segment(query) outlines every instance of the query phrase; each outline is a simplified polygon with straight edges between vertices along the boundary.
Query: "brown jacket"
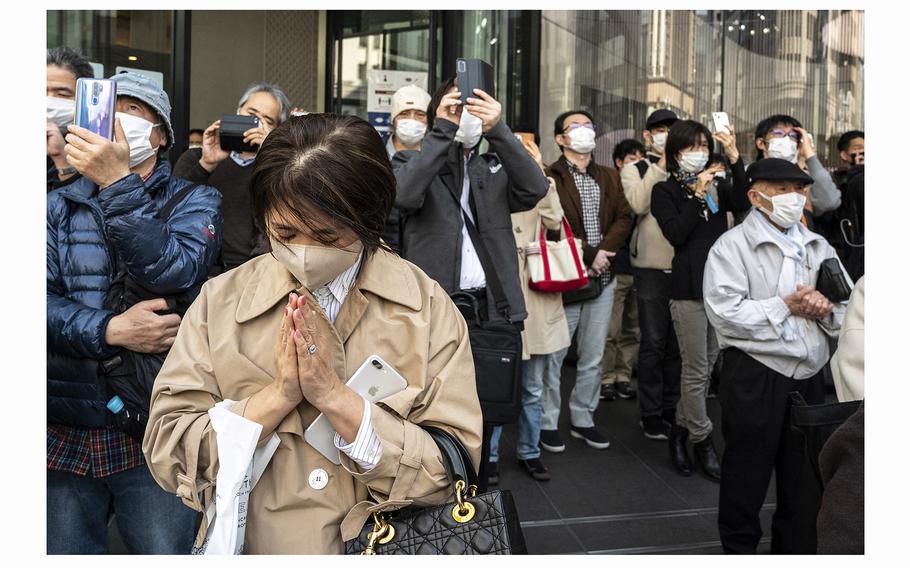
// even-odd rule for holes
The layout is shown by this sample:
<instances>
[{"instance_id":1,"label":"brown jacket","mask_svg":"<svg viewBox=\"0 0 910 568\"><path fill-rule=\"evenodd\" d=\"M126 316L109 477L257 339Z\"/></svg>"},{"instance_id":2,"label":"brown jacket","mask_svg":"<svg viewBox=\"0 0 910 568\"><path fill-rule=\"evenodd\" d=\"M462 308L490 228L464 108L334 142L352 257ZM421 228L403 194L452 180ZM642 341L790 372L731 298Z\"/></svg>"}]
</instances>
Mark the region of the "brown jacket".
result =
<instances>
[{"instance_id":1,"label":"brown jacket","mask_svg":"<svg viewBox=\"0 0 910 568\"><path fill-rule=\"evenodd\" d=\"M555 180L559 197L567 219L576 237L583 239L583 261L589 267L593 262L598 250L617 252L622 248L633 227L634 215L624 195L619 176L615 170L597 164L592 160L588 167L588 171L601 189L600 204L600 226L603 237L602 241L589 240L583 225L583 218L581 200L565 156L561 157L547 168L546 174Z\"/></svg>"},{"instance_id":2,"label":"brown jacket","mask_svg":"<svg viewBox=\"0 0 910 568\"><path fill-rule=\"evenodd\" d=\"M342 553L344 541L356 536L368 516L370 496L391 509L414 503L419 505L440 504L452 496L437 446L419 424L438 426L458 436L478 466L480 457L482 419L475 385L473 361L465 322L442 288L412 264L380 250L366 261L333 326L317 307L318 328L332 340L335 370L346 381L370 354L380 355L409 381L407 389L372 406L372 424L382 442L381 461L366 474L345 454L337 467L305 442L304 430L320 413L305 401L276 427L281 443L250 497L244 549L249 553ZM276 372L273 350L287 295L300 285L271 255L263 255L206 283L184 318L175 343L155 384L143 449L153 476L165 490L176 493L199 511L207 505L193 495L217 479L217 441L206 411L224 398L237 401L232 410L242 416L249 397L274 380ZM324 469L331 479L325 488L315 491L307 481L314 469ZM204 500L211 498L212 488L203 491ZM312 306L319 304L303 289Z\"/></svg>"}]
</instances>

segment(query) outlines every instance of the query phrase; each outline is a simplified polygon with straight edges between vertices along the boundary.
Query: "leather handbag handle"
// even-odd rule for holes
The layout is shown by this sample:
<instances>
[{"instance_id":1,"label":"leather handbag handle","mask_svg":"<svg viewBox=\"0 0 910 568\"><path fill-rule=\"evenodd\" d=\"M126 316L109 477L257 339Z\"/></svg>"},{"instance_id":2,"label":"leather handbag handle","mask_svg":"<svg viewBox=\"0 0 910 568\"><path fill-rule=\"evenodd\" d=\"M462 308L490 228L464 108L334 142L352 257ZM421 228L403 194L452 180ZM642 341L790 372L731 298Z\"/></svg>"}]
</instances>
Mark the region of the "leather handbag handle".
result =
<instances>
[{"instance_id":1,"label":"leather handbag handle","mask_svg":"<svg viewBox=\"0 0 910 568\"><path fill-rule=\"evenodd\" d=\"M455 437L449 433L436 427L422 426L434 440L439 448L443 458L443 464L453 488L458 479L464 481L467 486L477 485L477 475L462 443Z\"/></svg>"}]
</instances>

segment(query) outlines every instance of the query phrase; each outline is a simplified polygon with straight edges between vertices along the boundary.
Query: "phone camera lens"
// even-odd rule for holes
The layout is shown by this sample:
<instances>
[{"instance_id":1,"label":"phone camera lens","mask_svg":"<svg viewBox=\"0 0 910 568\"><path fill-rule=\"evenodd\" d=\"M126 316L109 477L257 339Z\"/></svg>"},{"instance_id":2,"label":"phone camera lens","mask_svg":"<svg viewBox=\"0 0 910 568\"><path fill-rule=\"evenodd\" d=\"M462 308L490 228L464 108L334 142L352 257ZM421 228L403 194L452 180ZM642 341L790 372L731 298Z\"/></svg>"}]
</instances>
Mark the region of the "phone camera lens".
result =
<instances>
[{"instance_id":1,"label":"phone camera lens","mask_svg":"<svg viewBox=\"0 0 910 568\"><path fill-rule=\"evenodd\" d=\"M382 365L379 361L375 360L372 360L372 364L376 369L380 370L384 367Z\"/></svg>"}]
</instances>

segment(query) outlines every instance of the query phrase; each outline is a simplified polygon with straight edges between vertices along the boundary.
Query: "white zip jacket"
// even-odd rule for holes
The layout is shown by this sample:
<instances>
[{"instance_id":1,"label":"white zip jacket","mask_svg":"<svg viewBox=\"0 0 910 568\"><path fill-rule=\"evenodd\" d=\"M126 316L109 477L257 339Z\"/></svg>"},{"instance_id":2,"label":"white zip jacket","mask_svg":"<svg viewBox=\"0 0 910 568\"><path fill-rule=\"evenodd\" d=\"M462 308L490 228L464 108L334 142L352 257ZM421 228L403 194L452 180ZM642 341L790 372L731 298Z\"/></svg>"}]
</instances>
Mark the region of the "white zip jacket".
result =
<instances>
[{"instance_id":1,"label":"white zip jacket","mask_svg":"<svg viewBox=\"0 0 910 568\"><path fill-rule=\"evenodd\" d=\"M782 337L785 319L795 318L777 292L780 271L784 258L782 251L766 232L761 214L754 209L742 224L725 233L711 248L705 270L703 289L707 317L716 331L720 348L736 347L774 371L795 379L807 379L818 373L830 359L829 337L836 337L843 323L847 302L836 304L832 314L805 327L805 335L788 342ZM808 283L814 285L822 262L829 258L837 258L834 250L824 238L799 225L805 240ZM849 277L842 266L843 272L849 282Z\"/></svg>"}]
</instances>

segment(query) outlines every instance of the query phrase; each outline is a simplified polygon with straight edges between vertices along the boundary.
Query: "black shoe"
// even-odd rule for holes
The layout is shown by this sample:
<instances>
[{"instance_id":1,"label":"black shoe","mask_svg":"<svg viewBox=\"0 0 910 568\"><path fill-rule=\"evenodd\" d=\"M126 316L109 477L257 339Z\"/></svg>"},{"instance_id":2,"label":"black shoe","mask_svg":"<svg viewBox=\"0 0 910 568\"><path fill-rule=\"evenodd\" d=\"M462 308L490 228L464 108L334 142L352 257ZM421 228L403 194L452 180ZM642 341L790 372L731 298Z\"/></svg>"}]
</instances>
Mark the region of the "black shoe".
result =
<instances>
[{"instance_id":1,"label":"black shoe","mask_svg":"<svg viewBox=\"0 0 910 568\"><path fill-rule=\"evenodd\" d=\"M630 381L626 381L622 382L616 382L615 389L618 396L624 399L632 399L636 398L637 394L635 390L631 386Z\"/></svg>"},{"instance_id":2,"label":"black shoe","mask_svg":"<svg viewBox=\"0 0 910 568\"><path fill-rule=\"evenodd\" d=\"M487 472L488 476L488 485L493 486L498 485L499 480L498 467L498 462L488 462Z\"/></svg>"},{"instance_id":3,"label":"black shoe","mask_svg":"<svg viewBox=\"0 0 910 568\"><path fill-rule=\"evenodd\" d=\"M518 463L523 466L526 472L534 479L538 481L546 481L550 480L550 476L548 472L548 468L543 464L539 458L534 458L526 460L519 459Z\"/></svg>"},{"instance_id":4,"label":"black shoe","mask_svg":"<svg viewBox=\"0 0 910 568\"><path fill-rule=\"evenodd\" d=\"M617 392L613 384L602 384L600 392L600 399L603 400L612 401L616 400L617 396Z\"/></svg>"},{"instance_id":5,"label":"black shoe","mask_svg":"<svg viewBox=\"0 0 910 568\"><path fill-rule=\"evenodd\" d=\"M662 411L661 416L662 420L668 425L668 428L674 426L676 423L675 416L676 418L676 412L675 408L673 409L666 409Z\"/></svg>"},{"instance_id":6,"label":"black shoe","mask_svg":"<svg viewBox=\"0 0 910 568\"><path fill-rule=\"evenodd\" d=\"M659 415L655 415L644 417L638 424L643 428L645 437L654 440L667 440L668 436L669 428Z\"/></svg>"},{"instance_id":7,"label":"black shoe","mask_svg":"<svg viewBox=\"0 0 910 568\"><path fill-rule=\"evenodd\" d=\"M564 442L559 434L558 430L540 430L540 439L539 443L542 448L552 453L560 453L565 451L566 447Z\"/></svg>"},{"instance_id":8,"label":"black shoe","mask_svg":"<svg viewBox=\"0 0 910 568\"><path fill-rule=\"evenodd\" d=\"M707 477L713 481L719 482L721 478L721 468L720 461L713 443L712 439L709 437L704 440L693 445L695 459L700 465L702 470Z\"/></svg>"},{"instance_id":9,"label":"black shoe","mask_svg":"<svg viewBox=\"0 0 910 568\"><path fill-rule=\"evenodd\" d=\"M686 444L688 436L688 430L674 424L671 428L669 438L669 450L672 463L679 473L685 476L691 476L694 468L687 451Z\"/></svg>"},{"instance_id":10,"label":"black shoe","mask_svg":"<svg viewBox=\"0 0 910 568\"><path fill-rule=\"evenodd\" d=\"M574 438L584 440L587 445L596 449L605 449L610 446L610 442L594 427L580 428L572 426L570 429L570 435Z\"/></svg>"}]
</instances>

